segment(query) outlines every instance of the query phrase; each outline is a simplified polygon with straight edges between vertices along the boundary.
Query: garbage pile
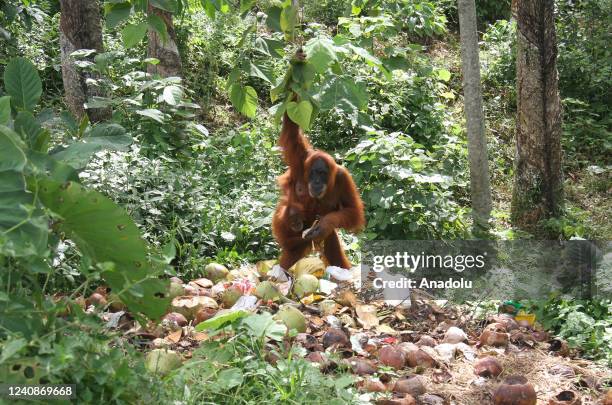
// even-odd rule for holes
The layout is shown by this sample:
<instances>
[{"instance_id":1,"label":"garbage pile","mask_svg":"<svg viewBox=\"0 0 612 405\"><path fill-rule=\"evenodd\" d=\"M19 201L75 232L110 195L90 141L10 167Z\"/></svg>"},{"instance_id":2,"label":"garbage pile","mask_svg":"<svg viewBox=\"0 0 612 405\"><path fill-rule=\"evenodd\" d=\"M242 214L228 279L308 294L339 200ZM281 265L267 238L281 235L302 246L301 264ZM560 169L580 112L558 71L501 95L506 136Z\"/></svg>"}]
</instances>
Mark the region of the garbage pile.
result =
<instances>
[{"instance_id":1,"label":"garbage pile","mask_svg":"<svg viewBox=\"0 0 612 405\"><path fill-rule=\"evenodd\" d=\"M170 281L171 308L160 322L143 326L134 322L117 301L100 289L87 299L88 311L103 307L109 310L100 314L109 326L123 330L127 338L148 348L147 363L163 374L181 366L182 360L191 357L191 351L210 336L196 325L237 311L272 312L276 320L295 332L286 338L305 349L305 358L328 374L340 369L349 369L357 378L357 386L365 403L390 404L525 404L612 404L610 392L604 393L609 370L581 360L574 360L566 342L552 337L538 325L533 318L502 305L499 313L488 316L485 320L476 320L472 313L460 307L441 307L442 303L420 299L413 293L409 305L390 305L382 300L363 302L357 289L361 282L358 269L348 270L326 265L317 257L308 257L299 261L286 272L271 260L231 270L218 263L207 264L199 278L186 282L174 276Z\"/></svg>"}]
</instances>

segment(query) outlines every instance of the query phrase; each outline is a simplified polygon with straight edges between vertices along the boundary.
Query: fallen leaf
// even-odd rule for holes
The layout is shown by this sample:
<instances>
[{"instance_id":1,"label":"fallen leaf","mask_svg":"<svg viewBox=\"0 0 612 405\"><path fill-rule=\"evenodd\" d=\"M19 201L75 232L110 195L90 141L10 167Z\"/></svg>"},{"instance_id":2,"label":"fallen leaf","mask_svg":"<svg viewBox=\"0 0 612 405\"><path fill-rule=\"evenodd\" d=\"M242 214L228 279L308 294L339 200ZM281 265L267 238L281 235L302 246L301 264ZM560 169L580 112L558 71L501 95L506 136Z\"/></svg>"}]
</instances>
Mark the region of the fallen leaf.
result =
<instances>
[{"instance_id":1,"label":"fallen leaf","mask_svg":"<svg viewBox=\"0 0 612 405\"><path fill-rule=\"evenodd\" d=\"M203 341L208 339L208 334L206 333L201 332L197 332L193 335L193 339L199 342Z\"/></svg>"},{"instance_id":2,"label":"fallen leaf","mask_svg":"<svg viewBox=\"0 0 612 405\"><path fill-rule=\"evenodd\" d=\"M323 295L315 294L311 294L304 297L300 300L301 303L305 305L309 305L315 302L321 301L321 300L325 298Z\"/></svg>"},{"instance_id":3,"label":"fallen leaf","mask_svg":"<svg viewBox=\"0 0 612 405\"><path fill-rule=\"evenodd\" d=\"M380 334L397 335L400 333L387 324L380 324L376 329L376 331Z\"/></svg>"},{"instance_id":4,"label":"fallen leaf","mask_svg":"<svg viewBox=\"0 0 612 405\"><path fill-rule=\"evenodd\" d=\"M357 313L359 323L363 326L364 329L370 329L379 326L379 320L376 314L377 311L375 306L371 305L356 305L356 315Z\"/></svg>"},{"instance_id":5,"label":"fallen leaf","mask_svg":"<svg viewBox=\"0 0 612 405\"><path fill-rule=\"evenodd\" d=\"M182 335L182 329L180 329L176 331L171 333L165 337L166 340L172 343L176 343L179 342Z\"/></svg>"}]
</instances>

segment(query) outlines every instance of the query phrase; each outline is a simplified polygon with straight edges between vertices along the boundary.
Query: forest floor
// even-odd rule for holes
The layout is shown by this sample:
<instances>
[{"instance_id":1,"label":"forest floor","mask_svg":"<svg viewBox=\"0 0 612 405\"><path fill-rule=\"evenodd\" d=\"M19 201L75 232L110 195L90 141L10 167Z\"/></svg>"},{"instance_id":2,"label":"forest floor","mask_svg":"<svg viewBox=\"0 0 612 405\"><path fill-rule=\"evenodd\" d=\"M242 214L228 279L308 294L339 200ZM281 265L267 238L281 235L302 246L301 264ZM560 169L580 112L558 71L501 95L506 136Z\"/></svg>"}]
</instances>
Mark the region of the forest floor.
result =
<instances>
[{"instance_id":1,"label":"forest floor","mask_svg":"<svg viewBox=\"0 0 612 405\"><path fill-rule=\"evenodd\" d=\"M361 403L418 404L453 404L462 405L491 404L507 378L516 375L525 377L537 395L537 404L577 404L581 402L550 402L555 396L580 398L582 405L597 404L612 379L611 369L581 357L578 351L569 349L567 343L552 336L535 322L514 319L514 315L498 312L496 305L489 305L488 314L483 305L461 306L430 300L418 290L411 295L410 302L391 305L380 299L368 299L355 287L360 285L358 271L352 271L350 280L340 281L329 278L329 271L318 258L306 258L291 269L297 280L306 273L320 278L318 290L303 292L301 300L296 297L297 288L291 288L291 282L279 282L271 277L273 260L220 273L204 269L205 277L185 282L173 278L178 295L172 302L173 315L143 328L125 311L99 313L109 326L123 333L125 338L139 343L144 351L165 348L177 351L185 362L204 341L231 339L232 332L214 333L201 326L215 324L217 320L234 313L275 313L288 306L295 308L305 317L279 318L284 324L294 326L299 333L288 333L281 341L273 342L265 357L270 363L277 360L272 349L295 346L302 347L300 354L326 374L353 373ZM232 296L229 290L241 292ZM266 283L267 289L258 288Z\"/></svg>"}]
</instances>

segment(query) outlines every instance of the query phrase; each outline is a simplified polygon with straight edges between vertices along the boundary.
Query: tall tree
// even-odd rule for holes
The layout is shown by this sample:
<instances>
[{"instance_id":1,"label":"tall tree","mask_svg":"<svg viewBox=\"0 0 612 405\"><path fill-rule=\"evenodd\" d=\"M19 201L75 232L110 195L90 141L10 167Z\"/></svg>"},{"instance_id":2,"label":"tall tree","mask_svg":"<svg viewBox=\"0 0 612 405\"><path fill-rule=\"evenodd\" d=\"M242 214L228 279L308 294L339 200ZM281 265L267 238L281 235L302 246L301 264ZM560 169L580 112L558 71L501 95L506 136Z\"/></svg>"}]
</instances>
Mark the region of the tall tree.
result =
<instances>
[{"instance_id":1,"label":"tall tree","mask_svg":"<svg viewBox=\"0 0 612 405\"><path fill-rule=\"evenodd\" d=\"M461 55L463 75L464 105L467 129L472 207L475 230L488 230L491 208L491 192L488 165L488 158L481 86L477 25L475 0L458 0L458 6L460 29Z\"/></svg>"},{"instance_id":2,"label":"tall tree","mask_svg":"<svg viewBox=\"0 0 612 405\"><path fill-rule=\"evenodd\" d=\"M159 17L166 27L166 35L162 35L156 30L149 28L148 35L148 45L147 54L149 58L155 58L159 60L158 65L148 64L148 73L154 74L156 73L163 77L176 76L181 76L182 64L177 44L176 32L173 25L172 13L152 6L149 2L148 13L152 18Z\"/></svg>"},{"instance_id":3,"label":"tall tree","mask_svg":"<svg viewBox=\"0 0 612 405\"><path fill-rule=\"evenodd\" d=\"M556 66L557 50L554 20L554 0L513 0L513 14L517 22L517 98L518 106L515 173L512 207L512 217L514 224L526 230L535 231L540 220L555 216L559 213L563 199L561 158L561 106L558 88L558 75Z\"/></svg>"},{"instance_id":4,"label":"tall tree","mask_svg":"<svg viewBox=\"0 0 612 405\"><path fill-rule=\"evenodd\" d=\"M87 83L87 78L91 77L91 74L78 70L70 54L79 49L93 49L99 52L103 51L100 5L97 0L60 0L61 13L60 18L60 44L63 82L65 91L65 101L71 113L80 119L87 113L90 120L95 122L110 118L110 109L91 109L85 110L84 105L87 100L93 96L103 95L102 89Z\"/></svg>"}]
</instances>

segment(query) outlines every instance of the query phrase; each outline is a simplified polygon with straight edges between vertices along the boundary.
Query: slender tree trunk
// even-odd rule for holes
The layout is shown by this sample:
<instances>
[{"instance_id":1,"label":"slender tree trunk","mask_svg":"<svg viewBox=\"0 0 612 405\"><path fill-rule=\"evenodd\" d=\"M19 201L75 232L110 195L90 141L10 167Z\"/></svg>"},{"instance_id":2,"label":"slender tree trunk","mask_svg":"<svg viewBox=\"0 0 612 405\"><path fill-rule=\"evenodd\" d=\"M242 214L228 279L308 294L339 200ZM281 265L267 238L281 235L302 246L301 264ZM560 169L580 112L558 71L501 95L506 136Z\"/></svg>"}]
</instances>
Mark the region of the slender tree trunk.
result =
<instances>
[{"instance_id":1,"label":"slender tree trunk","mask_svg":"<svg viewBox=\"0 0 612 405\"><path fill-rule=\"evenodd\" d=\"M103 90L95 86L86 84L86 79L93 76L78 69L69 54L80 49L93 49L99 52L103 52L102 31L100 17L100 3L96 0L60 0L61 13L60 18L60 44L63 82L65 91L65 101L71 113L80 120L86 113L90 120L96 122L110 118L111 109L91 109L85 110L84 104L90 97L103 95Z\"/></svg>"},{"instance_id":2,"label":"slender tree trunk","mask_svg":"<svg viewBox=\"0 0 612 405\"><path fill-rule=\"evenodd\" d=\"M177 39L174 27L171 13L154 7L149 4L148 12L153 15L157 15L163 20L166 25L168 35L165 41L155 30L149 28L148 35L148 44L147 55L151 58L156 58L160 61L158 65L149 64L147 70L149 74L158 74L162 77L181 76L182 64L177 44Z\"/></svg>"},{"instance_id":3,"label":"slender tree trunk","mask_svg":"<svg viewBox=\"0 0 612 405\"><path fill-rule=\"evenodd\" d=\"M512 203L512 218L515 225L530 231L535 231L540 220L558 215L562 205L563 193L562 185L561 118L561 106L558 88L558 75L556 67L557 47L554 20L554 0L514 0L512 9L517 22L517 94L518 108L515 173L515 179Z\"/></svg>"},{"instance_id":4,"label":"slender tree trunk","mask_svg":"<svg viewBox=\"0 0 612 405\"><path fill-rule=\"evenodd\" d=\"M467 129L472 207L475 231L488 230L491 208L491 192L488 165L488 158L481 87L478 40L475 0L458 0L458 7L460 27L461 56L462 62L465 112Z\"/></svg>"}]
</instances>

